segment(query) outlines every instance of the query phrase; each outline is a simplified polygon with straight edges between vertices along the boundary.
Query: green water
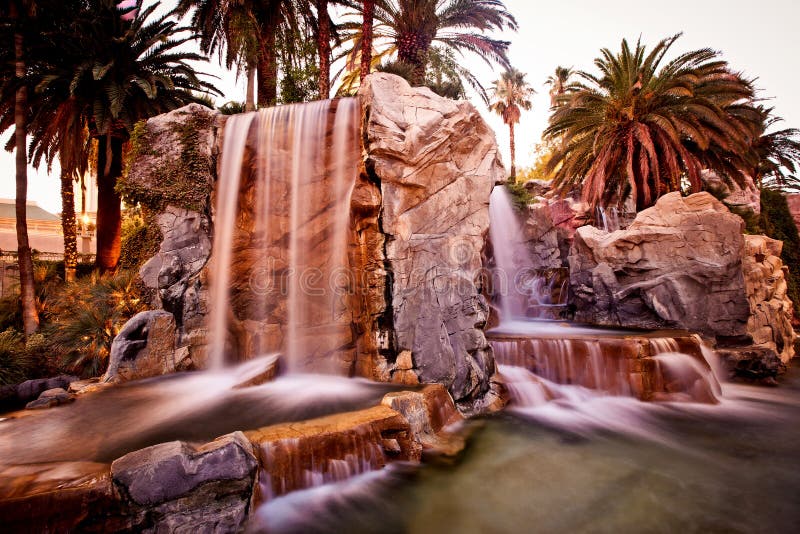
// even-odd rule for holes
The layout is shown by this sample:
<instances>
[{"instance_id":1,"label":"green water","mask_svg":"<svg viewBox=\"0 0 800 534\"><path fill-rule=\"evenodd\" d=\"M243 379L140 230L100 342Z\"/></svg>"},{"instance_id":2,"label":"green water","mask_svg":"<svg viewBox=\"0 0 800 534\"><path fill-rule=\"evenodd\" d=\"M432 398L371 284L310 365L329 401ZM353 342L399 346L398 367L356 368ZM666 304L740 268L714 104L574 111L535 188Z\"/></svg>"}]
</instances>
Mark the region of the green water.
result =
<instances>
[{"instance_id":1,"label":"green water","mask_svg":"<svg viewBox=\"0 0 800 534\"><path fill-rule=\"evenodd\" d=\"M508 414L485 419L472 436L468 449L455 465L425 465L412 476L375 476L373 481L352 480L339 488L295 496L283 503L278 500L259 510L259 521L276 532L329 532L498 533L534 532L575 533L729 533L800 533L800 369L792 368L780 388L728 387L727 399L717 407L641 406L644 429L635 429L635 437L622 430L577 433Z\"/></svg>"}]
</instances>

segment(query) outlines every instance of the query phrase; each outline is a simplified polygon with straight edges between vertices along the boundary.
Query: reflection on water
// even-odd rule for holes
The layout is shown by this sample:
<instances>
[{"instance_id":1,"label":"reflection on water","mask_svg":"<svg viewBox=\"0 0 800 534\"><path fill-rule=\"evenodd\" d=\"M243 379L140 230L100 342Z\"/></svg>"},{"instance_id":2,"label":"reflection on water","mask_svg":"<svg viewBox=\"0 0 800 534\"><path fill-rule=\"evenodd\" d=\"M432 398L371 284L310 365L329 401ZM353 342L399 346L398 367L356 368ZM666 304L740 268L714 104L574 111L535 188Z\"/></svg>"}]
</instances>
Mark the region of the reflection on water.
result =
<instances>
[{"instance_id":1,"label":"reflection on water","mask_svg":"<svg viewBox=\"0 0 800 534\"><path fill-rule=\"evenodd\" d=\"M120 385L82 398L73 404L0 422L0 464L11 464L83 460L110 461L133 450L172 440L207 441L232 431L252 429L288 421L299 421L330 414L360 409L376 405L385 394L399 388L389 385L328 375L286 375L261 385L238 388L264 372L265 368L274 363L273 356L255 360L224 370L174 375Z\"/></svg>"},{"instance_id":2,"label":"reflection on water","mask_svg":"<svg viewBox=\"0 0 800 534\"><path fill-rule=\"evenodd\" d=\"M407 532L415 533L548 532L797 532L800 524L797 496L800 491L800 368L791 368L781 388L769 389L727 384L720 404L668 403L643 403L629 398L603 399L587 391L574 391L574 397L521 408L482 421L461 461L456 466L423 466L415 477L399 477L387 471L366 474L344 483L292 494L262 507L252 525L253 531L286 532Z\"/></svg>"}]
</instances>

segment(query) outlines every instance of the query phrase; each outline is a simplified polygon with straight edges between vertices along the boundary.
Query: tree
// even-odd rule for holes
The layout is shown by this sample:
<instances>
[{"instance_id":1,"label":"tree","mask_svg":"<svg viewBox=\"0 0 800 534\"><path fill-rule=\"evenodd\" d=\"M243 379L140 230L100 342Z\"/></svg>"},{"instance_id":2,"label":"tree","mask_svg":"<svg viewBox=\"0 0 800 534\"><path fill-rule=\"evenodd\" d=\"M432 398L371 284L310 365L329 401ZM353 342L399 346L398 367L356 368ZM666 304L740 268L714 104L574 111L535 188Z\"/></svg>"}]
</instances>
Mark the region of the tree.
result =
<instances>
[{"instance_id":1,"label":"tree","mask_svg":"<svg viewBox=\"0 0 800 534\"><path fill-rule=\"evenodd\" d=\"M317 45L319 61L319 99L326 99L330 97L330 78L331 56L331 28L332 24L328 10L328 0L316 0L317 22Z\"/></svg>"},{"instance_id":2,"label":"tree","mask_svg":"<svg viewBox=\"0 0 800 534\"><path fill-rule=\"evenodd\" d=\"M557 66L554 74L548 77L545 83L547 85L552 85L549 93L551 101L551 107L555 107L557 105L558 99L568 91L569 81L574 73L574 69L571 67L567 68L565 67Z\"/></svg>"},{"instance_id":3,"label":"tree","mask_svg":"<svg viewBox=\"0 0 800 534\"><path fill-rule=\"evenodd\" d=\"M27 227L27 144L28 116L29 112L26 55L27 38L33 34L31 22L36 19L36 3L31 0L12 0L0 8L4 20L2 26L11 30L2 32L10 42L3 43L4 54L13 66L13 71L3 71L3 95L13 95L13 98L3 98L6 110L13 110L14 126L14 142L16 173L16 200L15 209L23 325L24 334L28 336L36 332L40 323L36 307L32 256Z\"/></svg>"},{"instance_id":4,"label":"tree","mask_svg":"<svg viewBox=\"0 0 800 534\"><path fill-rule=\"evenodd\" d=\"M651 206L660 195L681 189L684 181L688 191L697 192L701 187L700 171L707 168L743 184L751 142L756 135L752 114L745 109L754 96L753 84L734 71L710 48L681 53L666 63L665 56L681 34L660 41L649 53L639 41L633 50L624 39L618 54L604 48L595 63L601 74L595 75L582 71L576 74L583 81L571 84L571 91L552 112L544 138L558 141L559 146L548 165L558 186L565 191L580 183L585 201L591 205L620 203L630 196L635 198L638 210Z\"/></svg>"},{"instance_id":5,"label":"tree","mask_svg":"<svg viewBox=\"0 0 800 534\"><path fill-rule=\"evenodd\" d=\"M362 7L361 45L360 54L360 82L362 83L371 70L373 38L373 29L375 5L375 0L362 0Z\"/></svg>"},{"instance_id":6,"label":"tree","mask_svg":"<svg viewBox=\"0 0 800 534\"><path fill-rule=\"evenodd\" d=\"M494 81L493 96L493 101L490 105L490 109L501 116L505 124L509 127L510 141L511 164L510 179L514 182L516 178L515 151L515 125L519 122L522 110L530 110L532 106L530 99L535 92L525 80L525 74L515 69L511 68L502 73L500 78Z\"/></svg>"},{"instance_id":7,"label":"tree","mask_svg":"<svg viewBox=\"0 0 800 534\"><path fill-rule=\"evenodd\" d=\"M225 0L179 0L175 13L182 16L194 9L190 23L200 37L200 47L203 52L210 55L217 53L221 62L229 69L236 65L240 71L245 70L247 78L245 105L247 111L255 111L255 89L259 50L259 25L253 8L255 3L244 0L231 1Z\"/></svg>"},{"instance_id":8,"label":"tree","mask_svg":"<svg viewBox=\"0 0 800 534\"><path fill-rule=\"evenodd\" d=\"M492 66L493 62L508 68L507 50L510 42L490 38L484 33L496 30L517 29L516 21L500 0L374 0L374 25L371 37L373 41L380 41L395 49L398 61L412 66L412 85L422 85L425 81L430 49L436 43L459 53L472 52ZM361 22L342 24L343 29L348 33L354 48L345 52L352 54L357 46L362 52L362 66L366 59L363 55L367 45L363 36L364 18ZM357 15L364 17L368 6L358 0L343 0L342 4L352 8ZM474 86L478 81L461 66L460 70L470 84Z\"/></svg>"},{"instance_id":9,"label":"tree","mask_svg":"<svg viewBox=\"0 0 800 534\"><path fill-rule=\"evenodd\" d=\"M121 201L114 187L122 171L123 148L136 121L203 99L193 91L213 91L213 86L200 80L188 61L203 59L199 55L178 50L181 45L194 39L194 34L166 15L149 20L156 6L143 10L137 9L135 18L122 17L114 0L94 0L82 4L84 8L75 14L69 39L61 43L62 57L60 67L43 74L37 90L42 94L41 112L34 116L40 130L46 132L48 123L73 124L76 132L84 123L98 144L96 169L98 174L97 267L102 273L115 271L119 259L120 247ZM59 143L70 139L75 142L79 135L41 135L42 153L63 153L77 148ZM70 111L60 120L47 110L63 110L68 103Z\"/></svg>"}]
</instances>

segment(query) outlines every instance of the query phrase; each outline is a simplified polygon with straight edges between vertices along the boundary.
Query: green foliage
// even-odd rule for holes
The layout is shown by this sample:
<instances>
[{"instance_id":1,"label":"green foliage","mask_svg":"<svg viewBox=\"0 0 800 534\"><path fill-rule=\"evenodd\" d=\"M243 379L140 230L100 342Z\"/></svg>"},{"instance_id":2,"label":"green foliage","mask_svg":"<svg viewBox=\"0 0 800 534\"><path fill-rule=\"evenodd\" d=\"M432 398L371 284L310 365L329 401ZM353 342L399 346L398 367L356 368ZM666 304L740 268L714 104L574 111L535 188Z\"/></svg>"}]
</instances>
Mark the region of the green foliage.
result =
<instances>
[{"instance_id":1,"label":"green foliage","mask_svg":"<svg viewBox=\"0 0 800 534\"><path fill-rule=\"evenodd\" d=\"M759 225L764 234L771 238L783 241L783 246L781 257L783 262L789 269L789 274L787 278L788 295L794 304L796 315L800 315L800 237L787 203L786 197L780 192L768 189L761 189L761 214Z\"/></svg>"},{"instance_id":2,"label":"green foliage","mask_svg":"<svg viewBox=\"0 0 800 534\"><path fill-rule=\"evenodd\" d=\"M217 111L225 115L233 115L243 113L245 112L245 106L246 106L244 102L230 101L217 108Z\"/></svg>"},{"instance_id":3,"label":"green foliage","mask_svg":"<svg viewBox=\"0 0 800 534\"><path fill-rule=\"evenodd\" d=\"M121 271L112 277L99 278L95 275L81 278L72 284L65 284L48 296L47 306L50 322L42 328L44 339L43 345L47 352L63 370L88 377L101 375L107 365L112 341L127 320L144 309L135 272Z\"/></svg>"},{"instance_id":4,"label":"green foliage","mask_svg":"<svg viewBox=\"0 0 800 534\"><path fill-rule=\"evenodd\" d=\"M304 27L283 38L285 42L281 48L281 57L280 61L282 73L279 90L279 103L288 103L305 102L319 98L319 89L318 82L320 71L316 61L316 42L310 35L302 36L309 31ZM289 37L293 38L286 42Z\"/></svg>"},{"instance_id":5,"label":"green foliage","mask_svg":"<svg viewBox=\"0 0 800 534\"><path fill-rule=\"evenodd\" d=\"M440 51L433 48L430 55L432 59L428 63L425 79L422 85L429 88L437 95L455 100L467 98L465 89L457 71L457 64L449 51ZM416 85L414 81L414 66L395 59L380 65L375 69L380 72L384 72L402 77L412 85Z\"/></svg>"},{"instance_id":6,"label":"green foliage","mask_svg":"<svg viewBox=\"0 0 800 534\"><path fill-rule=\"evenodd\" d=\"M8 329L0 333L0 385L13 384L22 382L30 378L31 364L32 359L25 346L24 335L12 329Z\"/></svg>"},{"instance_id":7,"label":"green foliage","mask_svg":"<svg viewBox=\"0 0 800 534\"><path fill-rule=\"evenodd\" d=\"M212 190L209 178L212 174L212 162L210 157L200 149L207 144L205 136L211 125L212 115L198 114L187 114L185 119L170 123L170 127L178 142L178 147L157 147L155 137L145 122L140 122L134 127L127 158L126 171L117 184L117 191L128 205L140 204L144 208L153 212L160 212L168 205L201 212ZM153 158L157 163L140 170L131 164L139 158ZM146 179L138 174L140 172L149 174ZM172 156L177 153L178 159Z\"/></svg>"},{"instance_id":8,"label":"green foliage","mask_svg":"<svg viewBox=\"0 0 800 534\"><path fill-rule=\"evenodd\" d=\"M639 210L648 207L662 194L680 190L682 180L687 180L693 193L701 189L701 170L710 168L727 179L743 185L752 162L750 144L763 118L752 103L755 96L752 82L733 70L711 49L701 49L681 54L671 61L665 60L679 35L661 41L649 51L640 41L633 46L623 39L619 52L603 49L595 64L599 72L595 74L582 71L575 74L581 80L569 85L553 109L544 137L558 142L558 147L546 168L554 172L557 185L564 191L580 184L586 201L593 205L619 204L629 196L634 196Z\"/></svg>"},{"instance_id":9,"label":"green foliage","mask_svg":"<svg viewBox=\"0 0 800 534\"><path fill-rule=\"evenodd\" d=\"M121 231L121 243L120 268L128 270L136 270L157 253L163 237L153 214L140 206L128 209L124 212Z\"/></svg>"},{"instance_id":10,"label":"green foliage","mask_svg":"<svg viewBox=\"0 0 800 534\"><path fill-rule=\"evenodd\" d=\"M506 186L517 209L524 210L528 206L537 202L537 201L529 192L522 183L515 183L509 182Z\"/></svg>"}]
</instances>

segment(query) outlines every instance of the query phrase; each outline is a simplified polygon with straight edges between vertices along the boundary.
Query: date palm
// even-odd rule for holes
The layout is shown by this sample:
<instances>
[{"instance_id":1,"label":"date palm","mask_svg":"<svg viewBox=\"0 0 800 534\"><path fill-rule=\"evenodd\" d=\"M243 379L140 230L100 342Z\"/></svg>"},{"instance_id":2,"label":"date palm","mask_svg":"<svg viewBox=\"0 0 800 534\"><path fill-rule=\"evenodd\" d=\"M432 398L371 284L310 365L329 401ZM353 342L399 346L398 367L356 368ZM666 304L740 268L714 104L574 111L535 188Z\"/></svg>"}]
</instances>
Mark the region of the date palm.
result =
<instances>
[{"instance_id":1,"label":"date palm","mask_svg":"<svg viewBox=\"0 0 800 534\"><path fill-rule=\"evenodd\" d=\"M618 53L603 49L595 64L599 71L597 75L582 71L577 74L581 81L571 84L573 91L553 111L544 137L560 143L548 165L548 172L553 172L558 186L565 190L579 184L582 188L584 199L592 205L617 203L633 196L639 209L651 206L660 195L681 189L684 181L691 192L700 191L702 168L716 170L734 180L743 181L750 146L755 136L753 120L739 109L754 96L752 84L736 73L710 48L681 53L669 62L664 59L680 35L659 41L650 53L639 41L632 49L624 39Z\"/></svg>"},{"instance_id":2,"label":"date palm","mask_svg":"<svg viewBox=\"0 0 800 534\"><path fill-rule=\"evenodd\" d=\"M511 166L510 177L513 182L516 178L515 149L515 124L519 123L522 110L530 110L532 106L531 98L534 91L525 80L525 74L513 68L504 72L499 79L495 80L492 92L493 98L490 108L502 117L504 123L509 127Z\"/></svg>"},{"instance_id":3,"label":"date palm","mask_svg":"<svg viewBox=\"0 0 800 534\"><path fill-rule=\"evenodd\" d=\"M773 108L760 108L764 116L760 130L760 134L753 144L753 150L758 162L753 171L753 177L758 185L775 189L796 191L800 190L800 180L796 174L800 165L800 130L792 128L768 131L783 119L772 114Z\"/></svg>"},{"instance_id":4,"label":"date palm","mask_svg":"<svg viewBox=\"0 0 800 534\"><path fill-rule=\"evenodd\" d=\"M425 79L429 51L435 43L460 53L473 53L490 64L496 63L508 69L507 51L509 42L489 37L486 32L508 29L517 30L516 20L506 9L503 2L496 0L374 0L374 25L372 39L396 48L398 60L411 66L413 70L412 82L420 86ZM344 30L349 30L351 41L362 50L367 46L360 34L363 29L362 21L343 25ZM342 0L343 4L353 9L355 13L363 17L365 13L365 4L355 0Z\"/></svg>"}]
</instances>

